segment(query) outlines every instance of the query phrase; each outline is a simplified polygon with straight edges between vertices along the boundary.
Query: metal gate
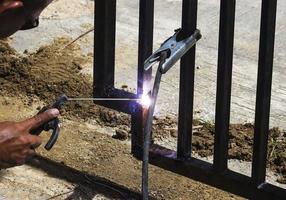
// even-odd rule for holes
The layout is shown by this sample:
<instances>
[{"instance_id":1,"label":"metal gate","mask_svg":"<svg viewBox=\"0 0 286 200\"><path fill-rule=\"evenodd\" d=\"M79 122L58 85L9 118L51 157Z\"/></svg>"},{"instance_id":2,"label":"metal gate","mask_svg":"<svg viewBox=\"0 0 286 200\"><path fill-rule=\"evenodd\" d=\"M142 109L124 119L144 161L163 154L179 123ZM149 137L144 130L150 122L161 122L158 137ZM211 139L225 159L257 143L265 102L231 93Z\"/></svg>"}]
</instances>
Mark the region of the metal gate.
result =
<instances>
[{"instance_id":1,"label":"metal gate","mask_svg":"<svg viewBox=\"0 0 286 200\"><path fill-rule=\"evenodd\" d=\"M196 51L194 47L181 59L180 74L180 86L178 131L177 152L168 150L173 157L165 156L159 151L150 151L151 156L150 162L165 169L191 178L241 196L252 199L286 199L286 190L265 182L266 170L267 148L271 92L276 16L277 0L262 0L261 22L259 56L255 120L255 131L253 152L252 171L251 177L229 170L227 165L228 151L230 106L234 35L235 13L235 0L220 0L220 23L218 57L217 84L215 130L214 159L213 164L194 158L191 154L192 146L192 134L193 108L195 58ZM94 97L120 97L135 98L143 93L143 84L151 81L152 70L144 71L144 61L153 53L154 0L140 0L139 27L139 42L137 84L137 94L123 91L114 87L115 40L116 14L116 0L96 0L95 13L95 37L94 92ZM142 157L143 131L144 123L142 106L131 101L108 101L96 103L131 115L132 123L132 154L138 158ZM183 35L187 37L196 30L198 0L182 0L183 5L182 14L182 27ZM159 147L160 149L167 150L163 147Z\"/></svg>"}]
</instances>

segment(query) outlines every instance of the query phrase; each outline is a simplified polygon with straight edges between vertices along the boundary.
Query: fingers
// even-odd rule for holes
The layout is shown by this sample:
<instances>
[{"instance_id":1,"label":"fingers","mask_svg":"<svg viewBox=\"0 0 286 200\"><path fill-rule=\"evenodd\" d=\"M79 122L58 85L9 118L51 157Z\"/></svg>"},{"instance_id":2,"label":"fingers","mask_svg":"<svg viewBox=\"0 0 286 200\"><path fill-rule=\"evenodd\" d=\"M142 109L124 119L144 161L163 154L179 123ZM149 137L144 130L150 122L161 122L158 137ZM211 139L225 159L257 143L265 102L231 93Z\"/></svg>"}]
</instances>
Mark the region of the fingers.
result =
<instances>
[{"instance_id":1,"label":"fingers","mask_svg":"<svg viewBox=\"0 0 286 200\"><path fill-rule=\"evenodd\" d=\"M28 159L32 158L35 154L35 148L37 148L41 143L41 139L39 136L35 136L27 134L18 137L18 138L15 142L14 140L12 147L9 148L9 155L1 160L0 161L0 168L10 168L10 167L23 165Z\"/></svg>"},{"instance_id":2,"label":"fingers","mask_svg":"<svg viewBox=\"0 0 286 200\"><path fill-rule=\"evenodd\" d=\"M35 154L36 153L34 149L29 149L31 148L23 150L21 155L17 155L19 156L15 157L16 163L16 165L19 165L17 166L25 164L26 162L27 161L32 158Z\"/></svg>"},{"instance_id":3,"label":"fingers","mask_svg":"<svg viewBox=\"0 0 286 200\"><path fill-rule=\"evenodd\" d=\"M16 166L19 166L25 164L25 162L32 158L36 153L35 150L30 148L31 147L27 147L19 151L18 151L10 153L9 158L9 159L4 160L0 160L0 169L4 169Z\"/></svg>"},{"instance_id":4,"label":"fingers","mask_svg":"<svg viewBox=\"0 0 286 200\"><path fill-rule=\"evenodd\" d=\"M20 121L20 126L24 127L27 131L37 128L45 123L50 121L51 120L55 118L59 115L59 110L57 109L50 109L29 119L25 120L21 122Z\"/></svg>"},{"instance_id":5,"label":"fingers","mask_svg":"<svg viewBox=\"0 0 286 200\"><path fill-rule=\"evenodd\" d=\"M41 143L41 139L39 136L35 136L27 134L28 135L24 135L20 136L19 140L21 144L22 147L19 150L15 149L15 152L11 153L11 158L12 158L10 162L12 162L9 164L16 165L22 165L29 159L35 155L35 148L39 147Z\"/></svg>"},{"instance_id":6,"label":"fingers","mask_svg":"<svg viewBox=\"0 0 286 200\"><path fill-rule=\"evenodd\" d=\"M22 146L28 147L28 149L32 148L34 149L40 146L42 142L41 137L33 135L27 134L23 135L22 134L19 138L19 143L21 147L22 145L21 149L22 148L24 147Z\"/></svg>"},{"instance_id":7,"label":"fingers","mask_svg":"<svg viewBox=\"0 0 286 200\"><path fill-rule=\"evenodd\" d=\"M7 168L15 166L19 166L25 164L26 162L27 161L32 158L35 154L36 153L34 149L26 148L24 149L20 150L22 151L12 153L10 156L11 157L10 160L8 160L4 162L0 163L0 165L5 166L2 168Z\"/></svg>"},{"instance_id":8,"label":"fingers","mask_svg":"<svg viewBox=\"0 0 286 200\"><path fill-rule=\"evenodd\" d=\"M1 13L7 10L11 9L15 9L23 6L23 5L22 1L8 0L4 0L0 5L0 13Z\"/></svg>"},{"instance_id":9,"label":"fingers","mask_svg":"<svg viewBox=\"0 0 286 200\"><path fill-rule=\"evenodd\" d=\"M35 149L39 147L41 145L42 141L41 137L32 135L28 135L30 136L30 143L29 143L31 147L31 148Z\"/></svg>"}]
</instances>

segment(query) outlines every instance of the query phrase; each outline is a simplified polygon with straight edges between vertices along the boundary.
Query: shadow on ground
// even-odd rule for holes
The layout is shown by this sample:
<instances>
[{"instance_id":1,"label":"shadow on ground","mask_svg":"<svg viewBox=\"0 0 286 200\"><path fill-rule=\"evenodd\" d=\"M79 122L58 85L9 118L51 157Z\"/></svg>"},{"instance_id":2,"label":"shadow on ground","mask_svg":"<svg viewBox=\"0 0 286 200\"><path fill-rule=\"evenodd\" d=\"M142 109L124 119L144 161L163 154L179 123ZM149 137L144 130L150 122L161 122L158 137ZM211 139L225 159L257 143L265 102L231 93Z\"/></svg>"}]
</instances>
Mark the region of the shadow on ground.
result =
<instances>
[{"instance_id":1,"label":"shadow on ground","mask_svg":"<svg viewBox=\"0 0 286 200\"><path fill-rule=\"evenodd\" d=\"M92 200L98 194L104 195L106 197L112 199L140 199L140 194L125 187L121 185L119 185L104 178L88 174L74 169L65 165L61 164L40 156L37 156L27 164L31 166L41 170L45 171L49 176L65 180L76 185L76 186L72 191L61 194L50 198L51 199L55 198L61 195L65 195L69 194L67 200L77 199L81 199ZM150 197L151 200L155 198Z\"/></svg>"}]
</instances>

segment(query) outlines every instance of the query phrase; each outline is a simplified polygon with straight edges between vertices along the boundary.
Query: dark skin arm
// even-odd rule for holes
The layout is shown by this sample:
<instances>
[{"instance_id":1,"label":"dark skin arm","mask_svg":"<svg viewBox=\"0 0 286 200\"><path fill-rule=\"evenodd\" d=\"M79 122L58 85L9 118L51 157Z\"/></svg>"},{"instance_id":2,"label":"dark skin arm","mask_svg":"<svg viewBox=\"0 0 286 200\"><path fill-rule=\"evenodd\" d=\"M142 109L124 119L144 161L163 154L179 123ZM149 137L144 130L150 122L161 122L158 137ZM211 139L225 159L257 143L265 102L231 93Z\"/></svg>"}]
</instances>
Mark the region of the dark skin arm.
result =
<instances>
[{"instance_id":1,"label":"dark skin arm","mask_svg":"<svg viewBox=\"0 0 286 200\"><path fill-rule=\"evenodd\" d=\"M51 120L59 115L59 111L56 109L52 109L21 122L0 122L0 169L7 168L19 165L24 164L27 159L35 154L35 150L41 143L41 138L38 136L34 136L29 134L30 130L38 127L46 122ZM0 39L7 37L11 35L22 28L24 24L28 21L32 19L36 19L47 5L53 1L51 0L0 0Z\"/></svg>"},{"instance_id":2,"label":"dark skin arm","mask_svg":"<svg viewBox=\"0 0 286 200\"><path fill-rule=\"evenodd\" d=\"M30 130L34 129L56 117L59 115L59 111L56 109L52 109L45 112L20 122L0 122L0 169L7 168L15 166L24 164L27 159L35 154L35 150L34 149L41 145L41 139L39 136L35 136L30 134Z\"/></svg>"}]
</instances>

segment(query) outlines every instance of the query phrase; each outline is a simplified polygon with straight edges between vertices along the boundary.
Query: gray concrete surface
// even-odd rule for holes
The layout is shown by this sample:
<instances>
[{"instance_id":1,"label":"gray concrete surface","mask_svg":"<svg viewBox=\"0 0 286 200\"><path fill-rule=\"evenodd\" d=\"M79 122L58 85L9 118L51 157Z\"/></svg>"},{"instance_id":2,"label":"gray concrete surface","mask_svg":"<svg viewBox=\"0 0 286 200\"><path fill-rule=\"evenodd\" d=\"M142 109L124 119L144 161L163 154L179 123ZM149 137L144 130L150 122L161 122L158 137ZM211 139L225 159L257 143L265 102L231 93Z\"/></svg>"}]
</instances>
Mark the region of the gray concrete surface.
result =
<instances>
[{"instance_id":1,"label":"gray concrete surface","mask_svg":"<svg viewBox=\"0 0 286 200\"><path fill-rule=\"evenodd\" d=\"M48 173L36 168L26 165L12 168L5 170L1 170L0 175L0 200L34 200L38 199L45 200L49 200L53 199L60 200L79 200L83 199L98 200L103 200L112 199L109 195L103 194L99 192L93 188L86 185L78 184L57 178L50 175Z\"/></svg>"}]
</instances>

